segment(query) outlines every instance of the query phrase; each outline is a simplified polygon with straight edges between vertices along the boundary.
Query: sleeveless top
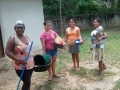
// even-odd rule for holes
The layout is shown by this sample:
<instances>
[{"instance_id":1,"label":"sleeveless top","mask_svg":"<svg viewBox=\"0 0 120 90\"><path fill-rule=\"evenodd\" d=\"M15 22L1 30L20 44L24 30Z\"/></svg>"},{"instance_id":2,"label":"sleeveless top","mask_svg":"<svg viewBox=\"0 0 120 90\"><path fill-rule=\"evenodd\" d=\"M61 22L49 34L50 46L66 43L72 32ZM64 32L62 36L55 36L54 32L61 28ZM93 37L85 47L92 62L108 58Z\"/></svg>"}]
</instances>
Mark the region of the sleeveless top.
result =
<instances>
[{"instance_id":1,"label":"sleeveless top","mask_svg":"<svg viewBox=\"0 0 120 90\"><path fill-rule=\"evenodd\" d=\"M69 28L66 29L66 33L68 37L68 40L67 41L69 45L75 45L74 42L74 40L79 39L79 38L78 34L80 30L79 27L75 27L73 31L69 30L71 29Z\"/></svg>"},{"instance_id":2,"label":"sleeveless top","mask_svg":"<svg viewBox=\"0 0 120 90\"><path fill-rule=\"evenodd\" d=\"M18 37L17 45L15 46L13 54L17 57L19 58L23 58L23 59L27 56L30 45L31 44L27 37L25 36L29 43L29 45L27 45L21 42L21 41ZM28 59L27 62L25 69L28 69L26 70L31 69L34 67L33 54L31 51ZM25 65L23 65L19 62L15 60L13 60L13 67L17 70L22 70L24 66Z\"/></svg>"}]
</instances>

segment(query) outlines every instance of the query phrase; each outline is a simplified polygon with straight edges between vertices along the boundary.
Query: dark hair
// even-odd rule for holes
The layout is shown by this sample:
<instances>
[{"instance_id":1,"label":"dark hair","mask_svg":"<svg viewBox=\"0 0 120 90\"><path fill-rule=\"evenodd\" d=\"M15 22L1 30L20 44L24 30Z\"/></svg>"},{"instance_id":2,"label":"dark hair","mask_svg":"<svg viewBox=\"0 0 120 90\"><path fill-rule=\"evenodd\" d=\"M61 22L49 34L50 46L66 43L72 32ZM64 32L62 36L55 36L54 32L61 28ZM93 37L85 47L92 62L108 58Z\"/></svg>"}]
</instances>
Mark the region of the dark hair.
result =
<instances>
[{"instance_id":1,"label":"dark hair","mask_svg":"<svg viewBox=\"0 0 120 90\"><path fill-rule=\"evenodd\" d=\"M94 19L101 24L102 22L103 21L99 18Z\"/></svg>"},{"instance_id":2,"label":"dark hair","mask_svg":"<svg viewBox=\"0 0 120 90\"><path fill-rule=\"evenodd\" d=\"M51 22L50 21L44 21L43 24L44 26L48 25L46 24Z\"/></svg>"},{"instance_id":3,"label":"dark hair","mask_svg":"<svg viewBox=\"0 0 120 90\"><path fill-rule=\"evenodd\" d=\"M71 20L74 21L75 24L76 22L74 18L72 18L68 21L70 22Z\"/></svg>"}]
</instances>

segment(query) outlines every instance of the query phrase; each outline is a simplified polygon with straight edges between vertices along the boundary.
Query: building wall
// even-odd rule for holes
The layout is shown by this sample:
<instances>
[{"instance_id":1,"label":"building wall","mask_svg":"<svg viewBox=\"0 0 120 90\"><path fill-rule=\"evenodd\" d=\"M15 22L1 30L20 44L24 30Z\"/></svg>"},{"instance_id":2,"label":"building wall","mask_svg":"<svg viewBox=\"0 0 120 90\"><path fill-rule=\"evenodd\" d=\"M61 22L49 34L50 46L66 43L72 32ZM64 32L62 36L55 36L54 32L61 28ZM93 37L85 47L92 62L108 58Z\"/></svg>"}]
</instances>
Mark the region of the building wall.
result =
<instances>
[{"instance_id":1,"label":"building wall","mask_svg":"<svg viewBox=\"0 0 120 90\"><path fill-rule=\"evenodd\" d=\"M8 39L10 36L15 34L14 27L15 21L19 20L23 20L25 24L26 28L25 29L25 35L26 35L31 39L29 40L34 41L33 48L34 52L35 51L39 49L41 49L41 44L39 38L40 34L44 29L43 24L44 18L43 13L43 9L42 0L0 0L0 23L2 32L3 44L4 50Z\"/></svg>"}]
</instances>

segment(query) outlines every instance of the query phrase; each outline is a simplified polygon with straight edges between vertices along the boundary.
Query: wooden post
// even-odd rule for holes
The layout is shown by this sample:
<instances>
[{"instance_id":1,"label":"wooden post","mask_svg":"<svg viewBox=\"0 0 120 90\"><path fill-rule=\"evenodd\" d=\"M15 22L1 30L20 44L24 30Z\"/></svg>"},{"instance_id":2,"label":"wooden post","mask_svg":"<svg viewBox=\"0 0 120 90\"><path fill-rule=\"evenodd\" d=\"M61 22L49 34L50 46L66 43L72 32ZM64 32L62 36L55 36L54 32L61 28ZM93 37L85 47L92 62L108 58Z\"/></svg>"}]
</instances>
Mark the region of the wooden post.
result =
<instances>
[{"instance_id":1,"label":"wooden post","mask_svg":"<svg viewBox=\"0 0 120 90\"><path fill-rule=\"evenodd\" d=\"M61 4L62 0L59 0L60 4L60 22L61 26L60 30L61 28L61 34L63 38L63 27L62 16L62 12L61 8L62 8Z\"/></svg>"}]
</instances>

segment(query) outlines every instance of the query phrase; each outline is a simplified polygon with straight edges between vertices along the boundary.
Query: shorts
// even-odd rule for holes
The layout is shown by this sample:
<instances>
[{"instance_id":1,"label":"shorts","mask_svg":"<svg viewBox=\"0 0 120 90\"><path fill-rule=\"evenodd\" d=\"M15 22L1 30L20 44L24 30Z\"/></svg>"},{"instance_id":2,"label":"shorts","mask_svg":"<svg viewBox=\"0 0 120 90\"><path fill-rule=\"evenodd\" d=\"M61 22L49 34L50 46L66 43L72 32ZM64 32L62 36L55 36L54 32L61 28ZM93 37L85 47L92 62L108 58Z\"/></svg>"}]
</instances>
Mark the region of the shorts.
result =
<instances>
[{"instance_id":1,"label":"shorts","mask_svg":"<svg viewBox=\"0 0 120 90\"><path fill-rule=\"evenodd\" d=\"M95 60L101 61L104 60L104 46L101 46L97 48L93 48L92 53L93 62Z\"/></svg>"},{"instance_id":2,"label":"shorts","mask_svg":"<svg viewBox=\"0 0 120 90\"><path fill-rule=\"evenodd\" d=\"M46 50L46 54L47 54L51 57L57 57L57 47L56 49L50 50Z\"/></svg>"},{"instance_id":3,"label":"shorts","mask_svg":"<svg viewBox=\"0 0 120 90\"><path fill-rule=\"evenodd\" d=\"M79 53L80 51L79 45L69 45L69 53Z\"/></svg>"}]
</instances>

